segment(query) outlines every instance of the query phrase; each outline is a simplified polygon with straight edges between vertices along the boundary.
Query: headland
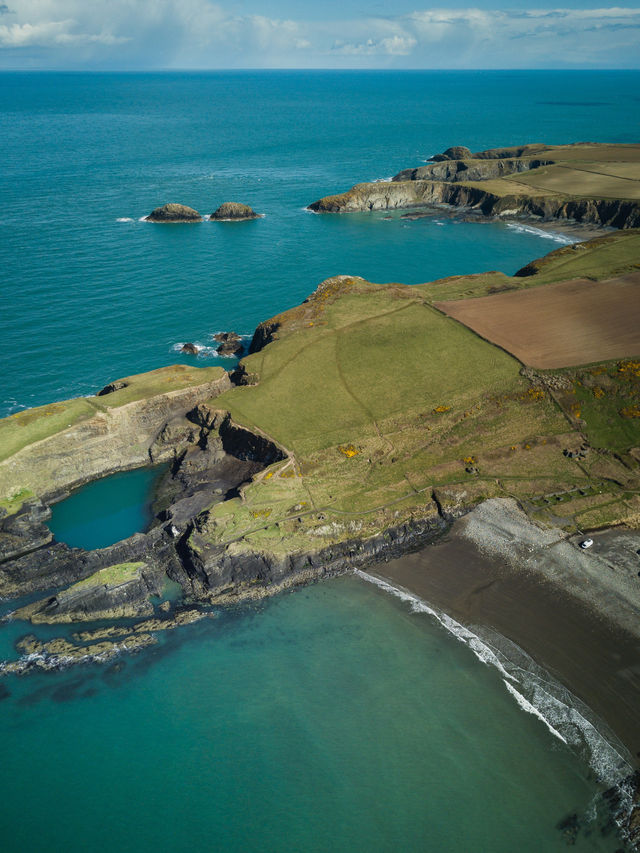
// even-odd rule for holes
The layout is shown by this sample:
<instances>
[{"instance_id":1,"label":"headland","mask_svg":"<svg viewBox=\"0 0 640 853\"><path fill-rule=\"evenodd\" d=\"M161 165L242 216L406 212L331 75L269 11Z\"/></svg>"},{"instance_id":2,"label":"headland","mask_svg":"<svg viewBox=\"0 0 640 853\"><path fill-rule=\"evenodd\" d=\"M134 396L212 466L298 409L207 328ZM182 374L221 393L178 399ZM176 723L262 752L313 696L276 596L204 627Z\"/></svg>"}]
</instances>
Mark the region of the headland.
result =
<instances>
[{"instance_id":1,"label":"headland","mask_svg":"<svg viewBox=\"0 0 640 853\"><path fill-rule=\"evenodd\" d=\"M431 158L434 162L401 170L388 182L360 183L344 193L327 196L309 205L310 210L320 213L330 213L371 210L450 208L466 215L506 219L523 218L538 221L567 221L618 228L635 228L640 226L640 145L613 145L589 143L578 143L573 145L553 146L542 144L531 144L474 152L459 145Z\"/></svg>"}]
</instances>

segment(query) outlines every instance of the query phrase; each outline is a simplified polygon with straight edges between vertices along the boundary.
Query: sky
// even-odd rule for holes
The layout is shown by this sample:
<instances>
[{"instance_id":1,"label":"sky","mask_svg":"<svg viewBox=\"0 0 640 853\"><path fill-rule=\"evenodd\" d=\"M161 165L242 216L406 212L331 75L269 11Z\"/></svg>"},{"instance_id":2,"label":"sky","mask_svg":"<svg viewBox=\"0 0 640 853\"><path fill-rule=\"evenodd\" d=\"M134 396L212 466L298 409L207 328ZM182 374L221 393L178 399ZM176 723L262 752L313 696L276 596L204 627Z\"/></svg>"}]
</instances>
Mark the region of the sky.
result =
<instances>
[{"instance_id":1,"label":"sky","mask_svg":"<svg viewBox=\"0 0 640 853\"><path fill-rule=\"evenodd\" d=\"M135 70L281 68L385 69L640 68L640 6L604 6L602 0L560 0L561 7L539 5L545 0L502 0L499 8L494 0L481 0L472 6L462 0L439 7L420 5L419 0L395 0L392 6L379 0L322 0L219 0L31 0L0 0L0 70Z\"/></svg>"}]
</instances>

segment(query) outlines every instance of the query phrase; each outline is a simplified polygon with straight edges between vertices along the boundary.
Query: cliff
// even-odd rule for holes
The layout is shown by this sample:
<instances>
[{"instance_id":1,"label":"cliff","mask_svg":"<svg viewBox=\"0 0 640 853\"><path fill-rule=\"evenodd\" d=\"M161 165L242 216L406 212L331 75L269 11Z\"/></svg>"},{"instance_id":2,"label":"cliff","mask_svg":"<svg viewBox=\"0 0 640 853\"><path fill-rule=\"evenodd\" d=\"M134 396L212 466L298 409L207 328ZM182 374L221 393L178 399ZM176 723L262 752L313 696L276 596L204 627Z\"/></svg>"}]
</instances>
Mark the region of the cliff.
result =
<instances>
[{"instance_id":1,"label":"cliff","mask_svg":"<svg viewBox=\"0 0 640 853\"><path fill-rule=\"evenodd\" d=\"M308 206L315 212L340 212L447 206L490 216L521 216L543 219L561 219L617 228L634 228L640 226L640 146L604 146L584 144L580 146L527 146L510 149L494 149L471 155L468 159L442 159L423 166L402 170L389 182L361 183L344 193L324 197Z\"/></svg>"}]
</instances>

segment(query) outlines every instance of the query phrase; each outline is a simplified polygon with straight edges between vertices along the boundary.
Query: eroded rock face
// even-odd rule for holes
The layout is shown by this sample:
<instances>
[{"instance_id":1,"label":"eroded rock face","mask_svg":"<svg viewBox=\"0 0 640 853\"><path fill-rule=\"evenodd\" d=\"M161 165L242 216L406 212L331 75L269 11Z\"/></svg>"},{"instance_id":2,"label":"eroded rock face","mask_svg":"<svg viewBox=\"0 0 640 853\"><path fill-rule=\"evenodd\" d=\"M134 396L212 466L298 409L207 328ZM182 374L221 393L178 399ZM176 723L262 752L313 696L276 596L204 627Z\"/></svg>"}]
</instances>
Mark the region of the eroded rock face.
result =
<instances>
[{"instance_id":1,"label":"eroded rock face","mask_svg":"<svg viewBox=\"0 0 640 853\"><path fill-rule=\"evenodd\" d=\"M210 220L225 221L225 220L238 221L247 220L259 218L259 214L255 213L251 207L244 204L233 202L225 202L215 211L210 216Z\"/></svg>"},{"instance_id":2,"label":"eroded rock face","mask_svg":"<svg viewBox=\"0 0 640 853\"><path fill-rule=\"evenodd\" d=\"M393 182L417 180L445 181L449 182L490 180L528 171L542 166L552 164L552 160L510 158L512 159L490 159L479 161L452 161L438 162L419 167L403 170L392 178Z\"/></svg>"},{"instance_id":3,"label":"eroded rock face","mask_svg":"<svg viewBox=\"0 0 640 853\"><path fill-rule=\"evenodd\" d=\"M202 221L202 217L199 212L194 209L184 205L176 203L168 203L155 209L146 217L146 221L160 223L173 223L198 222Z\"/></svg>"},{"instance_id":4,"label":"eroded rock face","mask_svg":"<svg viewBox=\"0 0 640 853\"><path fill-rule=\"evenodd\" d=\"M623 229L640 227L640 203L631 200L581 199L566 201L560 197L544 196L507 195L503 196L461 183L429 180L406 180L393 183L370 183L358 184L345 193L325 197L309 205L309 209L317 212L328 213L425 207L442 204L470 210L486 216L529 216L541 219L561 219Z\"/></svg>"}]
</instances>

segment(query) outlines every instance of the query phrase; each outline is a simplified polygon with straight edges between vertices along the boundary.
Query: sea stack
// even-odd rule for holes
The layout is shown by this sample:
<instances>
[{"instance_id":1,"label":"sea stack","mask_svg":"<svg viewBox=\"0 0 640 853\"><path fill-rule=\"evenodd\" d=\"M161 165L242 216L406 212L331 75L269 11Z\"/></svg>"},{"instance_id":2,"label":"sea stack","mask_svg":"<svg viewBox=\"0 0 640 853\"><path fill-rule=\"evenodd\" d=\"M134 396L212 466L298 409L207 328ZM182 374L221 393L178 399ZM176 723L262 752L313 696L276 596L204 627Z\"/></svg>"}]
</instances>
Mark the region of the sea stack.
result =
<instances>
[{"instance_id":1,"label":"sea stack","mask_svg":"<svg viewBox=\"0 0 640 853\"><path fill-rule=\"evenodd\" d=\"M244 204L233 202L225 202L214 212L210 216L210 220L227 221L240 221L259 218L259 214L256 214L250 206Z\"/></svg>"},{"instance_id":2,"label":"sea stack","mask_svg":"<svg viewBox=\"0 0 640 853\"><path fill-rule=\"evenodd\" d=\"M202 217L199 212L194 209L184 205L176 203L168 203L155 209L146 217L146 221L160 223L171 223L202 222Z\"/></svg>"}]
</instances>

